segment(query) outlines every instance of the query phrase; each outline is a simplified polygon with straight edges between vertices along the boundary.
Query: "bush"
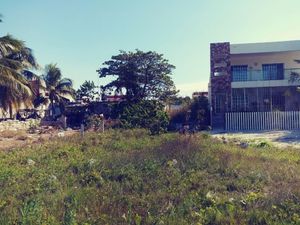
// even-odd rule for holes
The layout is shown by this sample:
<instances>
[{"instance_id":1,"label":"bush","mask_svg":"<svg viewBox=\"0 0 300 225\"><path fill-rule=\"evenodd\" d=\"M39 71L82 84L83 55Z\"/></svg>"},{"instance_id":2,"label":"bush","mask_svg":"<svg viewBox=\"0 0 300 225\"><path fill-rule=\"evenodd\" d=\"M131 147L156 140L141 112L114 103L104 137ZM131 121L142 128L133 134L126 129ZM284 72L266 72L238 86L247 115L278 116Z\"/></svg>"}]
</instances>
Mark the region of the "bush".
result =
<instances>
[{"instance_id":1,"label":"bush","mask_svg":"<svg viewBox=\"0 0 300 225\"><path fill-rule=\"evenodd\" d=\"M177 123L178 124L184 124L188 123L188 124L192 125L193 128L199 130L207 130L209 129L210 119L210 115L208 98L204 96L201 96L197 98L194 98L192 102L188 102L188 104L186 105L181 105L183 106L180 110L170 113L171 120L170 125L171 123L170 130L176 129L175 128Z\"/></svg>"},{"instance_id":2,"label":"bush","mask_svg":"<svg viewBox=\"0 0 300 225\"><path fill-rule=\"evenodd\" d=\"M88 116L85 120L85 125L87 129L100 130L102 129L103 123L103 119L104 119L102 115L95 114L93 115Z\"/></svg>"},{"instance_id":3,"label":"bush","mask_svg":"<svg viewBox=\"0 0 300 225\"><path fill-rule=\"evenodd\" d=\"M169 119L168 116L164 110L164 106L160 102L153 100L142 100L142 101L131 103L125 102L116 106L115 105L114 113L120 121L120 127L125 129L138 128L145 128L149 130L151 134L158 134L166 131L169 123Z\"/></svg>"}]
</instances>

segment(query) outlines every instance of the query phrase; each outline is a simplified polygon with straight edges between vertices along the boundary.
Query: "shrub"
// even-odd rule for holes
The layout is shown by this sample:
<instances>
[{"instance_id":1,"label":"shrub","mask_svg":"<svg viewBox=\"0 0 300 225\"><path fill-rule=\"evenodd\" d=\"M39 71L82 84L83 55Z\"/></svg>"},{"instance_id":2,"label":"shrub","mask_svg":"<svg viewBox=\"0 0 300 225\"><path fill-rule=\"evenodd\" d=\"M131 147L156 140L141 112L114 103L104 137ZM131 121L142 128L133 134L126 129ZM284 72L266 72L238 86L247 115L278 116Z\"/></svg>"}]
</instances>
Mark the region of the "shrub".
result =
<instances>
[{"instance_id":1,"label":"shrub","mask_svg":"<svg viewBox=\"0 0 300 225\"><path fill-rule=\"evenodd\" d=\"M38 124L32 121L30 121L29 128L28 129L28 133L29 133L33 134L37 132L38 126Z\"/></svg>"},{"instance_id":2,"label":"shrub","mask_svg":"<svg viewBox=\"0 0 300 225\"><path fill-rule=\"evenodd\" d=\"M169 123L169 119L168 116L164 110L164 106L160 102L153 100L144 100L137 102L131 103L125 102L114 109L116 115L117 114L120 121L120 126L123 128L145 128L149 130L151 134L158 134L166 131Z\"/></svg>"},{"instance_id":3,"label":"shrub","mask_svg":"<svg viewBox=\"0 0 300 225\"><path fill-rule=\"evenodd\" d=\"M95 114L93 115L89 115L85 120L85 125L87 129L91 129L96 130L94 131L101 130L103 127L103 123L104 119L102 115Z\"/></svg>"}]
</instances>

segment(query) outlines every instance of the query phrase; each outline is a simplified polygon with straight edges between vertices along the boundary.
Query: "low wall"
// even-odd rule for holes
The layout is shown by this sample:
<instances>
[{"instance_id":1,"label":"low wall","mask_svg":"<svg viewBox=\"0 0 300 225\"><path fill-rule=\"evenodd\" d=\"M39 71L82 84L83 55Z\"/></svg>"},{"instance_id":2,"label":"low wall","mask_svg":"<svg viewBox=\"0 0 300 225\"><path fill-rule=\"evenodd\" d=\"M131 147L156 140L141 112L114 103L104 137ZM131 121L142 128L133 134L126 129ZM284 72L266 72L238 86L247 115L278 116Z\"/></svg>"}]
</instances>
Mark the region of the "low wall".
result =
<instances>
[{"instance_id":1,"label":"low wall","mask_svg":"<svg viewBox=\"0 0 300 225\"><path fill-rule=\"evenodd\" d=\"M31 126L35 125L39 125L40 123L40 119L27 119L26 121L10 120L0 122L0 133L1 131L10 130L14 130L12 131L21 130L26 130L30 128Z\"/></svg>"}]
</instances>

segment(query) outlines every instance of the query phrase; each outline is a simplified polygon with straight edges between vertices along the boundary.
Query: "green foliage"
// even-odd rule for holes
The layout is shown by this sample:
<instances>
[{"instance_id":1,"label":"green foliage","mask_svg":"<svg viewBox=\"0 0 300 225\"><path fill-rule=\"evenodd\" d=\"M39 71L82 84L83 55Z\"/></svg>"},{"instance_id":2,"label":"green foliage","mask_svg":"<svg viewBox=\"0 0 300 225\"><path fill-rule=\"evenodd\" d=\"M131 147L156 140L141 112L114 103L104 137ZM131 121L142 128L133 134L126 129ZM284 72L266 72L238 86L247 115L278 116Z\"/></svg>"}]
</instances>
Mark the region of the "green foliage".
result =
<instances>
[{"instance_id":1,"label":"green foliage","mask_svg":"<svg viewBox=\"0 0 300 225\"><path fill-rule=\"evenodd\" d=\"M267 141L258 141L257 143L257 141L253 143L250 143L250 145L255 147L258 148L271 148L272 146L272 144Z\"/></svg>"},{"instance_id":2,"label":"green foliage","mask_svg":"<svg viewBox=\"0 0 300 225\"><path fill-rule=\"evenodd\" d=\"M96 86L93 81L85 81L80 87L77 91L76 94L77 98L81 99L81 98L85 97L89 99L90 100L94 100L95 95L98 93L93 90L97 87Z\"/></svg>"},{"instance_id":3,"label":"green foliage","mask_svg":"<svg viewBox=\"0 0 300 225\"><path fill-rule=\"evenodd\" d=\"M19 109L22 103L28 106L32 104L32 97L33 93L31 89L31 86L22 73L24 70L33 69L37 69L37 64L32 52L32 50L25 46L24 42L20 40L16 39L9 35L7 35L0 38L0 96L1 96L0 100L1 108L5 111L9 111L10 117L14 116L12 114L13 109Z\"/></svg>"},{"instance_id":4,"label":"green foliage","mask_svg":"<svg viewBox=\"0 0 300 225\"><path fill-rule=\"evenodd\" d=\"M62 75L60 68L55 64L49 64L45 66L45 72L43 76L42 74L42 79L44 80L46 84L46 88L49 93L49 98L52 104L54 102L58 103L63 101L67 97L65 96L72 97L73 97L75 92L73 88L73 83L71 79L67 78L63 78Z\"/></svg>"},{"instance_id":5,"label":"green foliage","mask_svg":"<svg viewBox=\"0 0 300 225\"><path fill-rule=\"evenodd\" d=\"M290 149L260 148L250 147L246 150L229 143L223 144L206 133L189 136L168 133L157 136L150 136L146 130L112 130L102 133L86 132L84 139L78 135L56 139L16 151L0 152L0 224L139 224L288 224L299 224L300 220L299 192L300 177L298 172L300 168L300 154L298 150ZM32 159L36 163L28 165L28 159Z\"/></svg>"},{"instance_id":6,"label":"green foliage","mask_svg":"<svg viewBox=\"0 0 300 225\"><path fill-rule=\"evenodd\" d=\"M32 121L30 121L29 128L28 127L28 132L32 134L35 133L36 133L37 130L39 126L38 122Z\"/></svg>"},{"instance_id":7,"label":"green foliage","mask_svg":"<svg viewBox=\"0 0 300 225\"><path fill-rule=\"evenodd\" d=\"M21 223L22 225L41 224L42 218L42 210L37 201L33 200L28 200L30 201L25 202L22 209L20 210L21 216Z\"/></svg>"},{"instance_id":8,"label":"green foliage","mask_svg":"<svg viewBox=\"0 0 300 225\"><path fill-rule=\"evenodd\" d=\"M104 92L114 89L118 91L126 90L126 97L128 101L138 101L146 99L153 99L165 101L173 96L177 93L173 82L170 76L175 67L168 62L168 60L164 59L162 54L150 51L148 52L137 50L133 52L120 51L120 55L112 56L111 60L104 62L105 67L103 67L97 70L100 78L104 78L108 76L117 76L117 78L103 87Z\"/></svg>"},{"instance_id":9,"label":"green foliage","mask_svg":"<svg viewBox=\"0 0 300 225\"><path fill-rule=\"evenodd\" d=\"M208 98L204 96L201 96L192 100L188 98L178 98L173 100L173 103L179 104L183 107L180 110L170 114L171 118L170 124L178 123L189 123L201 130L207 129L210 123L210 115Z\"/></svg>"},{"instance_id":10,"label":"green foliage","mask_svg":"<svg viewBox=\"0 0 300 225\"><path fill-rule=\"evenodd\" d=\"M169 123L169 120L163 106L160 102L153 100L143 100L143 101L132 103L125 103L118 106L120 111L118 113L118 117L120 120L122 128L144 128L148 129L153 134L158 134L166 131Z\"/></svg>"},{"instance_id":11,"label":"green foliage","mask_svg":"<svg viewBox=\"0 0 300 225\"><path fill-rule=\"evenodd\" d=\"M210 118L209 105L208 98L204 96L200 96L200 97L194 99L191 105L191 110L190 121L196 123L200 126L203 127L207 127L210 123Z\"/></svg>"},{"instance_id":12,"label":"green foliage","mask_svg":"<svg viewBox=\"0 0 300 225\"><path fill-rule=\"evenodd\" d=\"M66 197L64 201L65 210L64 221L63 225L77 225L76 218L76 202L77 204L76 197L73 195L69 195L71 196Z\"/></svg>"},{"instance_id":13,"label":"green foliage","mask_svg":"<svg viewBox=\"0 0 300 225\"><path fill-rule=\"evenodd\" d=\"M103 121L104 119L102 115L92 114L94 115L89 115L85 120L85 125L87 129L101 130L103 126Z\"/></svg>"}]
</instances>

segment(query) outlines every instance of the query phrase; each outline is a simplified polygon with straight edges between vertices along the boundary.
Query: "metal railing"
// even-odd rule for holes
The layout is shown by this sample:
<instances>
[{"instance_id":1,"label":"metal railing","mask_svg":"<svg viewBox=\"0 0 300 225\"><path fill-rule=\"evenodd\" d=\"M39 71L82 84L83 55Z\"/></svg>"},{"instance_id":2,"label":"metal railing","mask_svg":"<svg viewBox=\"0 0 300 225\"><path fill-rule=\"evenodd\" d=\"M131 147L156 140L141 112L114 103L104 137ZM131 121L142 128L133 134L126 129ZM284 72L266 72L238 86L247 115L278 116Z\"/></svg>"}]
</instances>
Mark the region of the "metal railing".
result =
<instances>
[{"instance_id":1,"label":"metal railing","mask_svg":"<svg viewBox=\"0 0 300 225\"><path fill-rule=\"evenodd\" d=\"M300 129L300 111L288 111L282 112L276 111L278 112L246 112L226 113L225 118L225 131L243 131L264 130L293 130Z\"/></svg>"}]
</instances>

